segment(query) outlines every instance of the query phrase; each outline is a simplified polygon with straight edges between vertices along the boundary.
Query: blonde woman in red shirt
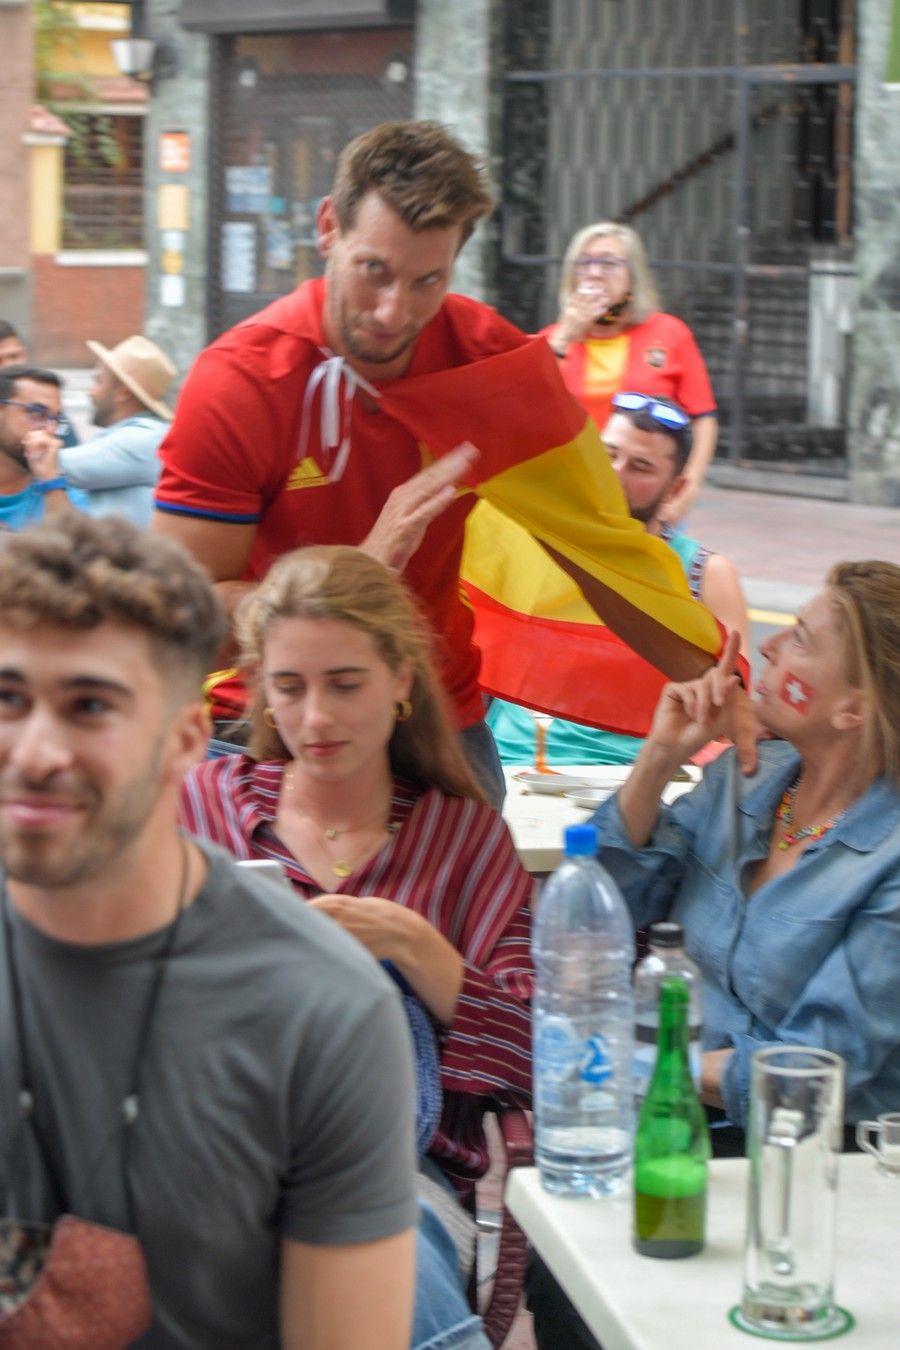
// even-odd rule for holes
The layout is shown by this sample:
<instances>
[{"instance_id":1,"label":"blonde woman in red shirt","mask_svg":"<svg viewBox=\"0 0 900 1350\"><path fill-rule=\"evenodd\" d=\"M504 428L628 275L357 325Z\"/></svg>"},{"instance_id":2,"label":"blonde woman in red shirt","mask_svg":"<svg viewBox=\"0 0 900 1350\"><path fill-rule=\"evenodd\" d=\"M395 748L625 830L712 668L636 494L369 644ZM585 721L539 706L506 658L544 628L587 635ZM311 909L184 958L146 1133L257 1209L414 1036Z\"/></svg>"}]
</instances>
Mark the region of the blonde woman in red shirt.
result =
<instances>
[{"instance_id":1,"label":"blonde woman in red shirt","mask_svg":"<svg viewBox=\"0 0 900 1350\"><path fill-rule=\"evenodd\" d=\"M682 406L692 417L692 446L682 490L663 508L662 520L673 526L684 517L701 483L715 449L718 426L716 405L706 367L690 329L678 318L659 310L659 299L640 236L630 226L603 220L579 230L569 245L563 261L559 295L559 318L543 332L561 363L561 374L571 393L581 402L601 430L611 416L613 395L624 389L665 398Z\"/></svg>"}]
</instances>

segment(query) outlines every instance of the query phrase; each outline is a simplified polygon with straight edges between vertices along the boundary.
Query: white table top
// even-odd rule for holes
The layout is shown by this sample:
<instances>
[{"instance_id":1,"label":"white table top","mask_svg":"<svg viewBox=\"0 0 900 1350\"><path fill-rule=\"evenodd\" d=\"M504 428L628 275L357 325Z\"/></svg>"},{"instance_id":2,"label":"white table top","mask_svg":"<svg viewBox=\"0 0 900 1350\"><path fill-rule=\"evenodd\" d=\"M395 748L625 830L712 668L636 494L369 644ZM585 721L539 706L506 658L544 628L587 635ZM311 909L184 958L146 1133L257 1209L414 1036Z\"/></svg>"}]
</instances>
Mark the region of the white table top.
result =
<instances>
[{"instance_id":1,"label":"white table top","mask_svg":"<svg viewBox=\"0 0 900 1350\"><path fill-rule=\"evenodd\" d=\"M719 1160L710 1163L706 1248L697 1256L676 1261L638 1256L631 1247L631 1194L612 1200L564 1199L544 1193L535 1168L515 1169L508 1176L506 1204L606 1350L752 1350L766 1343L731 1326L726 1314L741 1298L747 1175L747 1160ZM879 1174L875 1161L865 1154L843 1156L840 1160L835 1298L856 1317L856 1328L833 1343L851 1350L897 1350L900 1345L900 1181Z\"/></svg>"},{"instance_id":2,"label":"white table top","mask_svg":"<svg viewBox=\"0 0 900 1350\"><path fill-rule=\"evenodd\" d=\"M594 811L580 807L564 796L536 792L516 776L527 771L521 766L507 766L504 770L507 792L503 807L503 813L523 865L532 874L545 874L554 870L561 861L564 830L566 826L586 822ZM627 776L631 766L603 765L594 764L586 766L556 766L559 774L579 778L592 785L603 784L609 796ZM693 785L673 782L665 789L664 800L670 802Z\"/></svg>"}]
</instances>

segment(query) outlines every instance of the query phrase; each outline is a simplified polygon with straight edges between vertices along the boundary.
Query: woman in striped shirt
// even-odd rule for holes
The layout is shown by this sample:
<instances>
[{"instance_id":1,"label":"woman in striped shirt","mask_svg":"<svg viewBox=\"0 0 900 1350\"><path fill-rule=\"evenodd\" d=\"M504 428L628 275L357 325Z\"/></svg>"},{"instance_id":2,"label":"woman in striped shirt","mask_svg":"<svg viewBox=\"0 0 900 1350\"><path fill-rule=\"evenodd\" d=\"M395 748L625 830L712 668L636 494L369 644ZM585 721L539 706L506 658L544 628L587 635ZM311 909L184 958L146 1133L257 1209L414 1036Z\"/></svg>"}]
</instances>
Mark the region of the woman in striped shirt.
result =
<instances>
[{"instance_id":1,"label":"woman in striped shirt","mask_svg":"<svg viewBox=\"0 0 900 1350\"><path fill-rule=\"evenodd\" d=\"M186 780L182 820L190 831L221 844L237 857L280 861L296 891L355 935L379 960L389 961L430 1012L441 1032L442 1119L429 1153L460 1186L486 1171L487 1153L478 1098L491 1094L527 1101L531 1087L529 1002L534 978L529 949L531 884L502 819L486 805L449 724L442 691L433 673L424 626L403 584L387 569L356 549L321 545L280 558L239 611L237 629L246 666L257 674L250 756L232 755L204 763Z\"/></svg>"}]
</instances>

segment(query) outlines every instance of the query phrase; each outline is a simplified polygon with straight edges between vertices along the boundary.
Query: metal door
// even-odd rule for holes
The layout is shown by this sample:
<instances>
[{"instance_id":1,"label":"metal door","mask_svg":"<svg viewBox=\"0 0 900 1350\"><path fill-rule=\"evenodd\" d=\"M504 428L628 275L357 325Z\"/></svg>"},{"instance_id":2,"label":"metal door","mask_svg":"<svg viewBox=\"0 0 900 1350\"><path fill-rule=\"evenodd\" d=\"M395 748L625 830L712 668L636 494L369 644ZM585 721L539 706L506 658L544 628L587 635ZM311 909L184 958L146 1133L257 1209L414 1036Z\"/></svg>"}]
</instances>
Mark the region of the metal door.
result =
<instances>
[{"instance_id":1,"label":"metal door","mask_svg":"<svg viewBox=\"0 0 900 1350\"><path fill-rule=\"evenodd\" d=\"M570 237L591 220L613 218L634 225L647 247L666 307L691 326L708 362L720 409L719 477L766 483L776 475L809 476L835 483L846 473L844 446L846 377L853 311L852 188L852 126L854 79L853 0L574 0L514 0L505 15L504 141L498 298L501 309L530 330L554 319L560 260Z\"/></svg>"},{"instance_id":2,"label":"metal door","mask_svg":"<svg viewBox=\"0 0 900 1350\"><path fill-rule=\"evenodd\" d=\"M323 270L315 246L315 216L320 198L330 190L338 153L353 136L383 121L404 119L411 115L412 28L353 29L218 39L213 88L214 124L210 258L210 329L213 336Z\"/></svg>"}]
</instances>

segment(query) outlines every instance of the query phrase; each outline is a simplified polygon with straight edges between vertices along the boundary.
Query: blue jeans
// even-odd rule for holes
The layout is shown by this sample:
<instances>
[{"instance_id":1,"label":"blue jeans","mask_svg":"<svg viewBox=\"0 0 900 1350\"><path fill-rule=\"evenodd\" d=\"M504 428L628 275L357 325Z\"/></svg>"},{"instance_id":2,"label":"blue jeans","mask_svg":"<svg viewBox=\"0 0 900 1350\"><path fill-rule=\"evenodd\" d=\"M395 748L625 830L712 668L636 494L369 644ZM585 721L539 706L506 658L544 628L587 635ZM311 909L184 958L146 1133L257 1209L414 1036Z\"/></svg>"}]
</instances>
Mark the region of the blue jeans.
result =
<instances>
[{"instance_id":1,"label":"blue jeans","mask_svg":"<svg viewBox=\"0 0 900 1350\"><path fill-rule=\"evenodd\" d=\"M492 733L485 720L463 729L459 732L461 746L479 782L486 794L490 805L499 811L502 807L506 789L502 765Z\"/></svg>"},{"instance_id":2,"label":"blue jeans","mask_svg":"<svg viewBox=\"0 0 900 1350\"><path fill-rule=\"evenodd\" d=\"M468 1306L461 1283L456 1250L448 1232L429 1204L420 1198L416 1248L417 1261L413 1331L410 1350L490 1350L490 1344L485 1335L481 1320Z\"/></svg>"}]
</instances>

